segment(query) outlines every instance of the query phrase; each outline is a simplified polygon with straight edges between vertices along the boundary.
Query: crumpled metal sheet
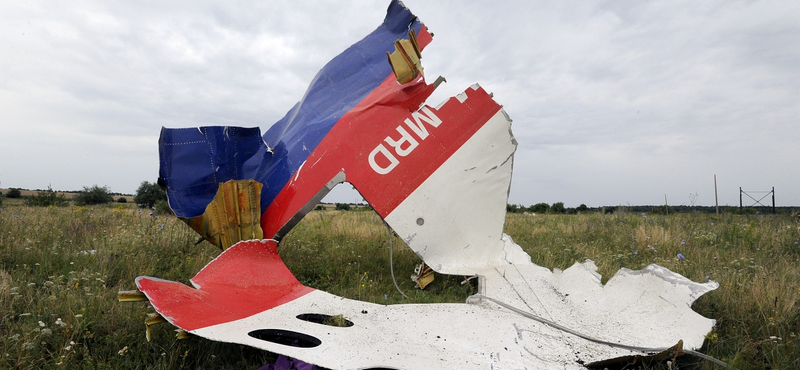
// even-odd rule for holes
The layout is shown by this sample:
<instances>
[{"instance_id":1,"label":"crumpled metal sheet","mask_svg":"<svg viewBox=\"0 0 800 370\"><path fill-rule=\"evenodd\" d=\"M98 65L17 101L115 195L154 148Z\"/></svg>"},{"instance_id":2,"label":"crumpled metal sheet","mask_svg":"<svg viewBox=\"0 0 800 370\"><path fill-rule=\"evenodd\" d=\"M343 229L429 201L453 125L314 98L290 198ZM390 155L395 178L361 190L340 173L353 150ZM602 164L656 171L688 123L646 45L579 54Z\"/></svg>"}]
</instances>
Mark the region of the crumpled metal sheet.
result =
<instances>
[{"instance_id":1,"label":"crumpled metal sheet","mask_svg":"<svg viewBox=\"0 0 800 370\"><path fill-rule=\"evenodd\" d=\"M682 340L686 348L698 348L714 323L691 310L693 300L718 286L713 282L698 284L655 264L639 271L621 270L603 286L591 260L559 272L532 264L529 256L502 231L517 142L511 132L511 119L486 91L477 85L435 107L422 104L433 90L421 74L406 84L399 84L385 56L414 28L420 50L432 40L427 30L400 2L392 1L382 26L329 63L313 81L304 99L261 138L257 129L207 127L198 129L161 130L161 177L167 185L171 205L181 217L195 217L206 208L221 181L252 178L265 185L261 193L261 224L266 240L242 241L229 248L191 279L193 286L140 276L136 284L163 318L182 329L212 340L245 344L329 368L462 369L578 369L587 363L642 353L595 342L555 328L559 324L602 341L665 349ZM407 304L386 306L341 298L300 284L276 254L278 240L332 187L343 181L351 182L370 204L429 266L438 272L479 277L480 296L461 304ZM352 325L330 326L315 318L341 316ZM532 316L549 320L553 325L533 320Z\"/></svg>"},{"instance_id":2,"label":"crumpled metal sheet","mask_svg":"<svg viewBox=\"0 0 800 370\"><path fill-rule=\"evenodd\" d=\"M390 112L399 109L406 113L416 110L433 89L424 83L421 76L402 86L398 84L385 54L395 51L395 41L407 38L410 30L416 32L419 50L431 42L431 36L416 17L400 1L391 1L382 24L365 38L348 48L325 65L314 78L303 97L283 118L269 128L262 137L259 128L219 127L181 128L177 129L163 128L159 142L160 160L160 178L167 187L170 206L178 216L187 218L199 216L216 193L218 183L230 180L254 179L264 185L261 195L262 212L272 204L313 152L326 150L319 147L324 138L330 137L336 126L350 126L354 124L353 115L365 107L385 105ZM291 210L290 218L297 210ZM303 205L310 199L303 199ZM324 183L334 177L329 176Z\"/></svg>"},{"instance_id":3,"label":"crumpled metal sheet","mask_svg":"<svg viewBox=\"0 0 800 370\"><path fill-rule=\"evenodd\" d=\"M199 336L218 341L238 343L268 350L332 369L353 369L379 367L399 369L437 368L442 369L579 369L590 362L642 353L591 342L530 319L488 301L458 304L418 304L382 305L351 300L300 285L280 261L273 241L243 241L225 251L191 280L196 289L177 283L142 277L137 279L137 285L148 297L154 308L173 324ZM561 272L553 272L533 264L507 263L501 266L489 266L480 273L482 294L602 340L656 348L668 348L683 339L687 348L698 348L714 322L690 310L691 302L701 294L716 288L716 283L697 284L654 264L641 271L622 271L602 286L591 262L584 262ZM308 315L343 316L352 326L331 326L303 318Z\"/></svg>"}]
</instances>

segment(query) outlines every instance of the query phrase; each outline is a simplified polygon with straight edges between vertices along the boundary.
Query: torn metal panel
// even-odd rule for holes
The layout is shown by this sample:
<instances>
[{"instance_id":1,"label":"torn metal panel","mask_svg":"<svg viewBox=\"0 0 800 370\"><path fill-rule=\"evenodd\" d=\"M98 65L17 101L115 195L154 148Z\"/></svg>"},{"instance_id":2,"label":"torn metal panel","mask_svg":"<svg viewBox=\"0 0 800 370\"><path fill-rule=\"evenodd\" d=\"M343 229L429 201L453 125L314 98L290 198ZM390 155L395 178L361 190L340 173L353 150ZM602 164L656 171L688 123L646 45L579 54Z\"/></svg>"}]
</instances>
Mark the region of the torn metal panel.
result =
<instances>
[{"instance_id":1,"label":"torn metal panel","mask_svg":"<svg viewBox=\"0 0 800 370\"><path fill-rule=\"evenodd\" d=\"M230 180L253 179L264 185L261 194L262 228L267 238L274 238L280 229L314 198L318 191L342 169L327 167L310 174L305 168L331 149L348 145L353 139L341 133L350 133L369 128L377 122L362 115L367 109L370 116L390 113L407 114L417 109L434 89L420 77L399 86L385 54L395 51L395 41L406 39L410 30L414 31L417 46L421 51L431 40L431 36L419 20L400 1L392 1L382 24L363 39L341 53L324 66L311 83L303 98L280 120L262 135L257 128L205 127L190 129L163 129L159 141L161 182L166 184L170 205L178 216L189 218L201 215L216 193L217 184ZM348 153L343 151L333 157L344 158ZM321 146L324 139L328 146Z\"/></svg>"},{"instance_id":2,"label":"torn metal panel","mask_svg":"<svg viewBox=\"0 0 800 370\"><path fill-rule=\"evenodd\" d=\"M197 289L149 278L137 278L138 288L145 292L156 310L172 323L194 334L217 341L239 343L279 353L328 368L343 369L386 367L401 369L437 368L444 369L467 369L514 368L547 369L553 368L580 369L584 364L611 358L646 354L590 341L528 318L493 302L479 299L470 304L407 304L386 306L347 299L299 285L280 261L273 242L244 241L225 251L192 280ZM687 291L701 292L715 288L714 283L696 284L676 274L663 271L653 274L648 269L613 278L605 287L598 284L592 263L575 265L561 273L554 273L532 264L521 265L509 264L506 270L484 271L488 289L482 289L487 297L494 294L497 299L526 312L539 314L551 321L604 341L667 349L683 338L692 338L686 348L698 348L714 321L700 317L688 307L694 299ZM351 325L331 326L310 316L341 316ZM571 287L598 286L592 296L582 296ZM521 303L506 295L497 285L520 292ZM502 275L518 268L524 285ZM249 276L239 279L244 271L267 272L262 276ZM640 288L618 292L615 286L636 286ZM654 304L663 298L671 298L673 305ZM286 337L301 344L288 344Z\"/></svg>"},{"instance_id":3,"label":"torn metal panel","mask_svg":"<svg viewBox=\"0 0 800 370\"><path fill-rule=\"evenodd\" d=\"M249 184L264 184L260 192L260 222L265 240L247 240L234 244L191 279L192 286L141 276L135 282L162 318L181 329L212 340L245 344L330 368L548 369L555 368L577 369L590 362L644 354L639 346L661 351L682 340L687 349L698 348L714 323L689 308L697 297L717 287L716 283L697 284L654 264L640 271L622 270L603 286L592 262L578 263L562 272L534 265L527 254L502 231L517 142L511 132L511 120L491 95L477 85L435 107L423 104L435 87L426 83L418 60L432 35L399 1L392 1L381 27L328 63L317 76L300 102L262 136L258 129L219 127L161 130L161 179L167 184L170 204L179 216L218 219L219 227L199 228L210 236L223 234L224 222L253 222L257 217L228 215L236 208L214 206L214 196L226 181L251 179ZM347 180L427 264L437 272L479 277L479 294L462 304L412 304L385 306L341 298L300 284L279 258L276 249L279 241L333 186ZM256 196L235 186L222 193L248 194L247 200L230 204L251 204ZM328 325L326 318L340 317L346 325ZM249 237L238 233L229 242Z\"/></svg>"}]
</instances>

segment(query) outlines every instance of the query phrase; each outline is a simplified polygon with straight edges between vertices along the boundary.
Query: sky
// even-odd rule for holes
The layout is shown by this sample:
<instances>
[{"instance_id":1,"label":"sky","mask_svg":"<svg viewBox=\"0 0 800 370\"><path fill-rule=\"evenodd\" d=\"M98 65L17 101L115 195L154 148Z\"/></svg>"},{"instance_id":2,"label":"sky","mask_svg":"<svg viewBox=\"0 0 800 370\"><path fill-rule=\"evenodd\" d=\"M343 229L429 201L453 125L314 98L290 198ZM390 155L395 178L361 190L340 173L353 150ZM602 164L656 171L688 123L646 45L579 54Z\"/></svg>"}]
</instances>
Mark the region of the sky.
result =
<instances>
[{"instance_id":1,"label":"sky","mask_svg":"<svg viewBox=\"0 0 800 370\"><path fill-rule=\"evenodd\" d=\"M427 102L433 106L479 82L513 118L512 130L518 142L509 204L565 203L566 207L659 204L714 205L715 176L720 205L738 205L740 187L758 199L774 187L777 206L800 206L800 1L783 1L454 1L406 0L405 4L434 32L434 42L424 50L422 62L430 82L440 75L448 79ZM388 1L59 1L0 1L0 188L76 190L92 185L107 186L112 192L133 193L141 182L158 179L158 138L161 127L190 127L216 125L260 127L264 132L297 102L318 70L329 60L376 28L383 20ZM357 201L361 198L343 183L325 201Z\"/></svg>"}]
</instances>

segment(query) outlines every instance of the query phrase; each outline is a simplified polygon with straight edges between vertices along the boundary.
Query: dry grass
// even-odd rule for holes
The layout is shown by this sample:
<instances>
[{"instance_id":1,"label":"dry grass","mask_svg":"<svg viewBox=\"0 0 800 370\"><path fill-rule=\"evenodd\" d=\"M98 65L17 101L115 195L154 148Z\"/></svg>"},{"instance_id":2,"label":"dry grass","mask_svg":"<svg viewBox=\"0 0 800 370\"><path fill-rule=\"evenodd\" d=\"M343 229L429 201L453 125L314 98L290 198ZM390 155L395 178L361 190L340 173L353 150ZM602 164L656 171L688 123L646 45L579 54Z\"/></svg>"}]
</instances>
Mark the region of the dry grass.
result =
<instances>
[{"instance_id":1,"label":"dry grass","mask_svg":"<svg viewBox=\"0 0 800 370\"><path fill-rule=\"evenodd\" d=\"M179 220L136 210L133 205L92 207L35 208L6 203L0 210L0 369L104 369L257 368L271 360L273 355L245 347L210 342L199 338L178 341L167 324L153 327L154 341L144 341L144 315L151 310L143 303L118 303L116 291L133 289L135 276L146 275L185 282L220 252L208 243L194 244L198 237ZM606 215L591 213L578 215L507 215L506 231L542 266L562 269L587 258L594 260L606 280L621 267L638 269L655 262L696 281L717 280L721 287L696 301L694 310L719 321L703 351L730 363L732 368L800 368L800 309L797 302L800 297L800 227L796 217L761 215L718 217L696 214L662 216L622 213ZM371 212L312 211L283 241L279 253L302 283L346 297L388 304L407 302L394 290L388 270L388 232L380 219ZM395 237L395 271L402 289L411 296L411 302L462 302L473 287L460 285L460 277L438 276L428 291L415 290L408 277L419 258ZM678 367L712 369L711 365L687 359Z\"/></svg>"}]
</instances>

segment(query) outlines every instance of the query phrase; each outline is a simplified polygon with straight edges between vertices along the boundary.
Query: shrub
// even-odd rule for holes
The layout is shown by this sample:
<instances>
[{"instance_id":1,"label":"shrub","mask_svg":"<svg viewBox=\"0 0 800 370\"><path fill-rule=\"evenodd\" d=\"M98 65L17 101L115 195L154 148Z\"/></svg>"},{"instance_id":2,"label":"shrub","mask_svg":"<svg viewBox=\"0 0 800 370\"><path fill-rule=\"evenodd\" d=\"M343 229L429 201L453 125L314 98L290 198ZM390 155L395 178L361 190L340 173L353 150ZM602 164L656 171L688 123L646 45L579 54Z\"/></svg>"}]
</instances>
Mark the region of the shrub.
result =
<instances>
[{"instance_id":1,"label":"shrub","mask_svg":"<svg viewBox=\"0 0 800 370\"><path fill-rule=\"evenodd\" d=\"M533 205L529 207L529 211L535 213L547 213L550 207L547 203L541 202L543 203L538 203Z\"/></svg>"},{"instance_id":2,"label":"shrub","mask_svg":"<svg viewBox=\"0 0 800 370\"><path fill-rule=\"evenodd\" d=\"M151 208L155 206L158 201L167 201L167 195L164 189L163 189L156 183L150 183L146 181L143 181L138 188L134 197L134 202L143 207Z\"/></svg>"},{"instance_id":3,"label":"shrub","mask_svg":"<svg viewBox=\"0 0 800 370\"><path fill-rule=\"evenodd\" d=\"M5 197L10 198L19 198L21 197L21 193L20 189L14 188L12 188L8 190L8 191L5 195Z\"/></svg>"},{"instance_id":4,"label":"shrub","mask_svg":"<svg viewBox=\"0 0 800 370\"><path fill-rule=\"evenodd\" d=\"M121 197L117 199L117 203L127 203L127 198L123 197Z\"/></svg>"},{"instance_id":5,"label":"shrub","mask_svg":"<svg viewBox=\"0 0 800 370\"><path fill-rule=\"evenodd\" d=\"M350 206L349 204L343 203L336 203L335 208L337 210L349 211L351 207Z\"/></svg>"},{"instance_id":6,"label":"shrub","mask_svg":"<svg viewBox=\"0 0 800 370\"><path fill-rule=\"evenodd\" d=\"M113 198L106 186L100 187L97 185L90 187L84 187L82 192L79 193L74 199L75 204L80 206L102 204L113 202Z\"/></svg>"},{"instance_id":7,"label":"shrub","mask_svg":"<svg viewBox=\"0 0 800 370\"><path fill-rule=\"evenodd\" d=\"M170 215L170 214L174 215L174 213L169 205L167 200L158 200L157 202L156 200L154 207L153 207L156 214Z\"/></svg>"},{"instance_id":8,"label":"shrub","mask_svg":"<svg viewBox=\"0 0 800 370\"><path fill-rule=\"evenodd\" d=\"M46 207L51 206L62 207L67 206L69 202L64 195L56 192L49 186L47 190L41 190L37 191L37 194L29 197L25 200L25 204L29 206L41 206Z\"/></svg>"}]
</instances>

